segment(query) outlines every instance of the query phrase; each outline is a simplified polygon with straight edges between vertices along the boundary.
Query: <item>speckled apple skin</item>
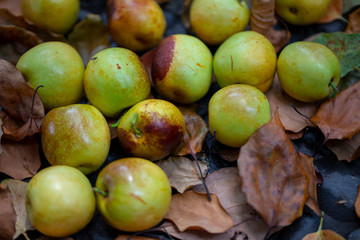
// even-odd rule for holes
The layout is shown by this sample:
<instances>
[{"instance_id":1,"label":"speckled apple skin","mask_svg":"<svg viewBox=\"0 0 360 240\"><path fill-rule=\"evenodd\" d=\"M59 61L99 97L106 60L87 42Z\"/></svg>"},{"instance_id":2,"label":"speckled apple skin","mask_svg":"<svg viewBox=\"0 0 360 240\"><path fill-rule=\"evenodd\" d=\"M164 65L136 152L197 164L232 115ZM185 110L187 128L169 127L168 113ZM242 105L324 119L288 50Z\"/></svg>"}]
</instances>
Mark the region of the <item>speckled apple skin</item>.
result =
<instances>
[{"instance_id":1,"label":"speckled apple skin","mask_svg":"<svg viewBox=\"0 0 360 240\"><path fill-rule=\"evenodd\" d=\"M102 169L98 176L95 186L109 195L105 196L96 193L97 204L97 208L107 223L111 226L119 230L132 232L145 230L154 226L160 222L164 217L169 209L171 198L171 187L167 177L163 170L151 161L140 158L124 158L112 162Z\"/></svg>"},{"instance_id":2,"label":"speckled apple skin","mask_svg":"<svg viewBox=\"0 0 360 240\"><path fill-rule=\"evenodd\" d=\"M152 79L155 90L161 95L168 100L184 104L194 103L206 95L210 87L212 79L212 54L206 45L199 39L189 35L181 34L175 34L164 39L160 44L155 54L154 55L152 67Z\"/></svg>"},{"instance_id":3,"label":"speckled apple skin","mask_svg":"<svg viewBox=\"0 0 360 240\"><path fill-rule=\"evenodd\" d=\"M208 113L209 111L209 127L212 134L216 131L215 136L216 140L230 147L240 147L245 144L249 137L262 125L270 121L271 116L269 103L265 95L259 90L253 86L242 84L233 84L217 91L211 98L209 102Z\"/></svg>"},{"instance_id":4,"label":"speckled apple skin","mask_svg":"<svg viewBox=\"0 0 360 240\"><path fill-rule=\"evenodd\" d=\"M161 8L155 0L109 0L107 3L106 12L107 16L109 33L119 46L130 49L136 52L147 50L159 43L163 37L166 26L166 22L164 14Z\"/></svg>"},{"instance_id":5,"label":"speckled apple skin","mask_svg":"<svg viewBox=\"0 0 360 240\"><path fill-rule=\"evenodd\" d=\"M144 158L150 160L159 160L167 156L174 151L182 141L185 133L185 122L181 111L173 104L167 101L159 99L148 99L136 104L121 118L117 131L118 138L123 149L132 156ZM141 137L137 136L131 126L132 123L136 114L138 115L134 126L142 132Z\"/></svg>"},{"instance_id":6,"label":"speckled apple skin","mask_svg":"<svg viewBox=\"0 0 360 240\"><path fill-rule=\"evenodd\" d=\"M224 87L233 84L246 84L254 86L264 93L272 84L276 71L276 66L277 58L274 46L271 43L265 36L253 31L243 31L233 35L223 42L217 50L214 56L213 68L216 79L220 87Z\"/></svg>"},{"instance_id":7,"label":"speckled apple skin","mask_svg":"<svg viewBox=\"0 0 360 240\"><path fill-rule=\"evenodd\" d=\"M77 168L85 174L88 174L98 169L104 162L108 154L110 147L110 133L108 125L104 117L99 110L93 106L86 104L75 104L62 107L56 108L47 113L41 127L41 140L43 151L48 162L52 165L67 165Z\"/></svg>"},{"instance_id":8,"label":"speckled apple skin","mask_svg":"<svg viewBox=\"0 0 360 240\"><path fill-rule=\"evenodd\" d=\"M84 87L86 95L91 104L98 108L105 116L112 117L119 117L122 110L131 106L147 98L150 93L150 83L149 76L144 66L137 55L130 50L123 48L116 47L103 50L96 54L89 62L85 70L84 83Z\"/></svg>"}]
</instances>

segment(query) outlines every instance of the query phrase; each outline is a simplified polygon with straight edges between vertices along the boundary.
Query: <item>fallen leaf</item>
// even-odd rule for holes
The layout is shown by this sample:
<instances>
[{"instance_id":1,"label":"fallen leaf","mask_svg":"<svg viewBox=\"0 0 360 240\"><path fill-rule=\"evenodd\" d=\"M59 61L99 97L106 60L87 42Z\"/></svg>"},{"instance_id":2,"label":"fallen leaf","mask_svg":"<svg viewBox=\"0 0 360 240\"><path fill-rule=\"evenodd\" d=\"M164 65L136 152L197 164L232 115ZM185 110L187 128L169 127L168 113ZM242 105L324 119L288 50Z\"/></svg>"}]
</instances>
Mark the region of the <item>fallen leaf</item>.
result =
<instances>
[{"instance_id":1,"label":"fallen leaf","mask_svg":"<svg viewBox=\"0 0 360 240\"><path fill-rule=\"evenodd\" d=\"M201 151L206 136L209 131L208 127L205 121L195 111L188 107L178 106L183 115L185 121L186 129L184 137L184 146L180 150L176 152L176 155L181 156L186 155L192 153L197 153Z\"/></svg>"},{"instance_id":2,"label":"fallen leaf","mask_svg":"<svg viewBox=\"0 0 360 240\"><path fill-rule=\"evenodd\" d=\"M189 159L185 157L170 157L167 159L158 161L156 164L165 172L168 177L171 187L175 188L179 193L182 193L193 186L197 185L202 183L202 181L198 166L197 166L196 162ZM205 163L199 162L200 168L204 176L208 168Z\"/></svg>"},{"instance_id":3,"label":"fallen leaf","mask_svg":"<svg viewBox=\"0 0 360 240\"><path fill-rule=\"evenodd\" d=\"M18 16L22 15L21 6L21 0L0 0L0 4L1 8L4 8L10 11L13 15Z\"/></svg>"},{"instance_id":4,"label":"fallen leaf","mask_svg":"<svg viewBox=\"0 0 360 240\"><path fill-rule=\"evenodd\" d=\"M259 33L263 35L268 38L275 48L276 52L279 52L289 41L291 36L285 24L285 29L279 30L275 30L274 28L277 24L275 17L275 0L252 0L252 6L250 12L250 29Z\"/></svg>"},{"instance_id":5,"label":"fallen leaf","mask_svg":"<svg viewBox=\"0 0 360 240\"><path fill-rule=\"evenodd\" d=\"M357 6L360 6L360 2L357 0L342 0L343 2L343 13L347 13L351 10Z\"/></svg>"},{"instance_id":6,"label":"fallen leaf","mask_svg":"<svg viewBox=\"0 0 360 240\"><path fill-rule=\"evenodd\" d=\"M349 14L348 20L348 24L344 32L347 33L360 33L360 8L356 9L356 10Z\"/></svg>"},{"instance_id":7,"label":"fallen leaf","mask_svg":"<svg viewBox=\"0 0 360 240\"><path fill-rule=\"evenodd\" d=\"M7 179L1 182L9 188L12 198L12 203L16 213L16 232L13 237L14 240L22 234L26 235L26 231L35 229L31 224L29 221L25 206L25 201L26 189L28 184L29 183L18 180L11 179Z\"/></svg>"},{"instance_id":8,"label":"fallen leaf","mask_svg":"<svg viewBox=\"0 0 360 240\"><path fill-rule=\"evenodd\" d=\"M331 49L338 58L340 62L341 68L341 77L345 76L350 72L354 70L354 67L360 67L360 50L359 46L360 38L360 33L355 33L351 34L342 32L337 32L333 33L322 33L318 34L314 41L315 42L322 44L326 46Z\"/></svg>"},{"instance_id":9,"label":"fallen leaf","mask_svg":"<svg viewBox=\"0 0 360 240\"><path fill-rule=\"evenodd\" d=\"M223 159L229 162L233 162L237 161L239 154L240 148L236 148L230 147L220 143L221 142L216 141L214 144L215 150L216 153Z\"/></svg>"},{"instance_id":10,"label":"fallen leaf","mask_svg":"<svg viewBox=\"0 0 360 240\"><path fill-rule=\"evenodd\" d=\"M360 186L359 184L357 195L355 202L355 210L356 214L360 219Z\"/></svg>"},{"instance_id":11,"label":"fallen leaf","mask_svg":"<svg viewBox=\"0 0 360 240\"><path fill-rule=\"evenodd\" d=\"M331 230L321 230L320 232L310 233L312 234L307 234L302 240L337 240L345 240L345 238L344 238L335 232Z\"/></svg>"},{"instance_id":12,"label":"fallen leaf","mask_svg":"<svg viewBox=\"0 0 360 240\"><path fill-rule=\"evenodd\" d=\"M136 240L152 240L161 239L159 238L155 238L149 237L139 236L123 235L122 234L118 235L115 239L116 240L129 240L127 239Z\"/></svg>"},{"instance_id":13,"label":"fallen leaf","mask_svg":"<svg viewBox=\"0 0 360 240\"><path fill-rule=\"evenodd\" d=\"M328 23L338 19L340 19L344 20L342 13L343 7L342 0L331 0L327 11L326 12L316 23L320 23L320 24L324 23Z\"/></svg>"},{"instance_id":14,"label":"fallen leaf","mask_svg":"<svg viewBox=\"0 0 360 240\"><path fill-rule=\"evenodd\" d=\"M39 151L39 145L34 137L28 137L20 141L14 141L6 139L2 139L2 152L0 155L0 171L16 179L20 180L34 176L40 167L41 163Z\"/></svg>"},{"instance_id":15,"label":"fallen leaf","mask_svg":"<svg viewBox=\"0 0 360 240\"><path fill-rule=\"evenodd\" d=\"M69 43L77 50L81 57L85 66L87 64L93 55L102 50L110 47L110 43L108 37L108 32L107 28L102 21L101 16L96 14L87 14L85 18L81 21L75 25L72 31L68 36Z\"/></svg>"},{"instance_id":16,"label":"fallen leaf","mask_svg":"<svg viewBox=\"0 0 360 240\"><path fill-rule=\"evenodd\" d=\"M356 83L360 81L360 71L355 69L354 70L354 71L349 72L346 76L342 77L340 82L337 88L338 88L338 91L342 91L352 86Z\"/></svg>"},{"instance_id":17,"label":"fallen leaf","mask_svg":"<svg viewBox=\"0 0 360 240\"><path fill-rule=\"evenodd\" d=\"M12 119L17 122L22 122L14 128L13 124L7 124L11 121L3 121L3 126L4 138L12 139L17 141L21 140L27 136L31 136L39 132L41 124L45 115L44 106L38 94L35 95L35 99L33 104L33 96L35 92L26 82L22 75L13 64L4 60L0 59L0 105L2 106L2 110Z\"/></svg>"},{"instance_id":18,"label":"fallen leaf","mask_svg":"<svg viewBox=\"0 0 360 240\"><path fill-rule=\"evenodd\" d=\"M302 163L295 150L291 142L287 137L276 110L270 122L261 126L249 139L247 143L241 147L238 163L239 174L242 180L242 190L246 195L248 203L253 206L256 211L259 212L270 228L286 226L290 224L297 218L301 216L305 202L308 197L308 188L309 180L306 171L302 168Z\"/></svg>"},{"instance_id":19,"label":"fallen leaf","mask_svg":"<svg viewBox=\"0 0 360 240\"><path fill-rule=\"evenodd\" d=\"M342 140L330 140L326 142L326 147L328 147L337 157L337 159L341 161L344 160L348 162L354 161L355 159L360 158L360 133L356 133L349 141L348 139Z\"/></svg>"},{"instance_id":20,"label":"fallen leaf","mask_svg":"<svg viewBox=\"0 0 360 240\"><path fill-rule=\"evenodd\" d=\"M299 132L308 126L314 126L308 119L314 116L317 108L315 103L306 103L298 101L290 97L282 90L277 74L276 74L273 82L271 87L265 94L268 99L270 105L270 109L272 114L278 109L279 115L281 122L286 130L295 133ZM295 111L291 104L293 104L298 111L304 115L303 116Z\"/></svg>"},{"instance_id":21,"label":"fallen leaf","mask_svg":"<svg viewBox=\"0 0 360 240\"><path fill-rule=\"evenodd\" d=\"M221 205L216 195L211 194L211 201L209 201L206 194L201 194L190 190L182 194L179 193L172 196L170 207L165 219L171 220L177 227L180 231L184 231L188 229L194 229L207 231L209 233L221 233L226 231L233 226L233 222L230 216Z\"/></svg>"},{"instance_id":22,"label":"fallen leaf","mask_svg":"<svg viewBox=\"0 0 360 240\"><path fill-rule=\"evenodd\" d=\"M334 98L332 98L322 104L314 117L310 119L314 124L320 128L325 137L325 142L331 139L349 139L353 136L360 131L360 113L359 109L360 103L360 81L352 86L342 91Z\"/></svg>"},{"instance_id":23,"label":"fallen leaf","mask_svg":"<svg viewBox=\"0 0 360 240\"><path fill-rule=\"evenodd\" d=\"M6 185L0 183L0 207L1 205L0 212L0 239L5 240L12 240L14 235L16 231L15 227L16 219L16 215L15 211L13 207L10 190L9 189Z\"/></svg>"}]
</instances>

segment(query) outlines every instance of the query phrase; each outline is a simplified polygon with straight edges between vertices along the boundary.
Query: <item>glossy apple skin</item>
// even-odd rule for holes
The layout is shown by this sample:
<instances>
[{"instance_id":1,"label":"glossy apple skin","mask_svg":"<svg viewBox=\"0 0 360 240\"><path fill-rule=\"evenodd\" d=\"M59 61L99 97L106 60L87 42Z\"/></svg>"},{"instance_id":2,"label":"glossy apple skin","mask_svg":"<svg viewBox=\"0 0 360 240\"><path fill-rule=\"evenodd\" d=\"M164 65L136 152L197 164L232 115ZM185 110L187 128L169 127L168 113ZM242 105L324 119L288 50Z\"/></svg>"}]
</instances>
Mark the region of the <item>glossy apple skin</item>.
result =
<instances>
[{"instance_id":1,"label":"glossy apple skin","mask_svg":"<svg viewBox=\"0 0 360 240\"><path fill-rule=\"evenodd\" d=\"M287 22L296 25L306 25L314 23L318 20L325 14L328 9L329 5L331 1L329 0L315 0L317 1L311 0L275 0L275 10L277 14Z\"/></svg>"},{"instance_id":2,"label":"glossy apple skin","mask_svg":"<svg viewBox=\"0 0 360 240\"><path fill-rule=\"evenodd\" d=\"M21 8L23 15L36 25L42 26L51 31L56 33L63 34L67 33L74 24L76 22L80 8L80 0L21 0Z\"/></svg>"},{"instance_id":3,"label":"glossy apple skin","mask_svg":"<svg viewBox=\"0 0 360 240\"><path fill-rule=\"evenodd\" d=\"M239 84L235 84L223 88L217 91L211 98L209 102L208 112L209 114L209 127L213 136L216 130L215 136L216 140L227 146L234 147L240 147L245 144L249 137L263 124L269 122L271 117L269 103L265 95L255 87L249 85Z\"/></svg>"},{"instance_id":4,"label":"glossy apple skin","mask_svg":"<svg viewBox=\"0 0 360 240\"><path fill-rule=\"evenodd\" d=\"M43 151L48 162L52 165L67 165L77 168L85 174L88 174L98 169L104 162L108 154L110 147L110 133L109 128L105 119L101 112L93 106L86 104L75 104L62 107L56 108L47 113L41 127L41 140Z\"/></svg>"},{"instance_id":5,"label":"glossy apple skin","mask_svg":"<svg viewBox=\"0 0 360 240\"><path fill-rule=\"evenodd\" d=\"M117 44L121 47L127 48L135 52L147 50L159 43L163 37L166 26L166 20L163 11L155 0L108 0L106 10L109 33Z\"/></svg>"},{"instance_id":6,"label":"glossy apple skin","mask_svg":"<svg viewBox=\"0 0 360 240\"><path fill-rule=\"evenodd\" d=\"M194 31L199 38L207 44L218 45L235 33L245 30L248 24L250 16L250 12L245 1L229 0L194 0L191 5L190 10L190 23Z\"/></svg>"},{"instance_id":7,"label":"glossy apple skin","mask_svg":"<svg viewBox=\"0 0 360 240\"><path fill-rule=\"evenodd\" d=\"M254 86L264 93L271 85L275 75L277 58L274 47L266 37L254 31L243 31L233 35L223 42L217 50L214 56L213 68L216 79L220 87L224 87L233 84L246 84Z\"/></svg>"},{"instance_id":8,"label":"glossy apple skin","mask_svg":"<svg viewBox=\"0 0 360 240\"><path fill-rule=\"evenodd\" d=\"M96 204L95 196L93 192L92 187L87 177L77 169L69 166L50 166L38 172L35 176L31 178L26 190L26 209L30 223L39 231L47 236L56 237L66 237L78 232L88 224L94 215Z\"/></svg>"},{"instance_id":9,"label":"glossy apple skin","mask_svg":"<svg viewBox=\"0 0 360 240\"><path fill-rule=\"evenodd\" d=\"M156 91L161 95L168 100L184 104L194 103L206 95L210 87L212 78L212 54L206 45L199 39L189 35L181 34L176 34L163 39L154 55L151 72L153 84Z\"/></svg>"},{"instance_id":10,"label":"glossy apple skin","mask_svg":"<svg viewBox=\"0 0 360 240\"><path fill-rule=\"evenodd\" d=\"M35 89L40 85L45 86L37 90L46 110L71 104L76 103L80 100L84 92L83 87L84 67L82 59L76 50L71 46L62 42L45 42L32 48L23 54L16 65L17 69L21 72L30 86Z\"/></svg>"},{"instance_id":11,"label":"glossy apple skin","mask_svg":"<svg viewBox=\"0 0 360 240\"><path fill-rule=\"evenodd\" d=\"M185 132L185 122L181 111L173 104L167 101L159 99L150 99L139 102L127 111L121 119L117 129L117 133L120 144L126 152L132 156L144 158L150 160L160 160L176 150L177 146L182 142ZM137 116L134 127L142 132L137 135L131 126L137 113Z\"/></svg>"},{"instance_id":12,"label":"glossy apple skin","mask_svg":"<svg viewBox=\"0 0 360 240\"><path fill-rule=\"evenodd\" d=\"M123 158L110 163L99 173L96 183L96 188L108 193L108 196L103 196L97 193L96 196L98 210L108 224L113 227L120 230L129 232L140 231L153 227L161 221L168 211L171 199L171 188L167 176L160 167L148 160L140 158Z\"/></svg>"},{"instance_id":13,"label":"glossy apple skin","mask_svg":"<svg viewBox=\"0 0 360 240\"><path fill-rule=\"evenodd\" d=\"M327 97L333 90L329 84L330 80L336 87L339 83L341 75L341 69L339 61L335 54L327 47L321 44L313 42L295 42L285 47L280 54L277 65L277 71L280 83L285 92L292 97L300 101L307 102L313 102Z\"/></svg>"},{"instance_id":14,"label":"glossy apple skin","mask_svg":"<svg viewBox=\"0 0 360 240\"><path fill-rule=\"evenodd\" d=\"M90 60L85 70L84 83L84 87L86 95L91 104L98 108L105 116L112 117L119 117L122 110L131 106L147 98L150 93L150 83L149 76L145 68L136 54L130 50L123 48L116 47L106 49L99 52Z\"/></svg>"}]
</instances>

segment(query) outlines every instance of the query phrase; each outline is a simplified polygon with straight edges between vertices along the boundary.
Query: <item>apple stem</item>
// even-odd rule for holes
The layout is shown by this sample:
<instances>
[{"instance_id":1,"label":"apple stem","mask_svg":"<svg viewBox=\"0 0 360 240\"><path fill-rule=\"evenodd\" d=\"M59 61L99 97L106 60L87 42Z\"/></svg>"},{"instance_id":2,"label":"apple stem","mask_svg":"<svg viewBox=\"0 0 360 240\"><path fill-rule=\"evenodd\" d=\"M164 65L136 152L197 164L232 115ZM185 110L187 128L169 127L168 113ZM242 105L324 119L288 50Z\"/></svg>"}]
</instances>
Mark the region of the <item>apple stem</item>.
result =
<instances>
[{"instance_id":1,"label":"apple stem","mask_svg":"<svg viewBox=\"0 0 360 240\"><path fill-rule=\"evenodd\" d=\"M334 92L332 95L333 98L336 97L337 93L338 95L338 90L334 84L330 81L329 84L333 90Z\"/></svg>"},{"instance_id":2,"label":"apple stem","mask_svg":"<svg viewBox=\"0 0 360 240\"><path fill-rule=\"evenodd\" d=\"M92 188L94 192L99 194L103 196L103 197L107 197L108 195L108 193L104 191L101 190L101 189L94 187Z\"/></svg>"},{"instance_id":3,"label":"apple stem","mask_svg":"<svg viewBox=\"0 0 360 240\"><path fill-rule=\"evenodd\" d=\"M136 136L137 137L139 138L143 136L143 131L142 133L141 129L136 128L135 125L138 117L138 113L137 112L134 116L134 118L131 124L131 127L134 132Z\"/></svg>"},{"instance_id":4,"label":"apple stem","mask_svg":"<svg viewBox=\"0 0 360 240\"><path fill-rule=\"evenodd\" d=\"M117 121L117 122L110 125L113 129L114 128L118 127L119 124L122 117L122 115Z\"/></svg>"},{"instance_id":5,"label":"apple stem","mask_svg":"<svg viewBox=\"0 0 360 240\"><path fill-rule=\"evenodd\" d=\"M324 211L321 212L322 215L320 219L320 222L319 227L317 232L319 233L319 238L320 240L320 235L322 228L324 216Z\"/></svg>"},{"instance_id":6,"label":"apple stem","mask_svg":"<svg viewBox=\"0 0 360 240\"><path fill-rule=\"evenodd\" d=\"M353 66L355 70L356 70L360 71L360 68L356 66Z\"/></svg>"}]
</instances>

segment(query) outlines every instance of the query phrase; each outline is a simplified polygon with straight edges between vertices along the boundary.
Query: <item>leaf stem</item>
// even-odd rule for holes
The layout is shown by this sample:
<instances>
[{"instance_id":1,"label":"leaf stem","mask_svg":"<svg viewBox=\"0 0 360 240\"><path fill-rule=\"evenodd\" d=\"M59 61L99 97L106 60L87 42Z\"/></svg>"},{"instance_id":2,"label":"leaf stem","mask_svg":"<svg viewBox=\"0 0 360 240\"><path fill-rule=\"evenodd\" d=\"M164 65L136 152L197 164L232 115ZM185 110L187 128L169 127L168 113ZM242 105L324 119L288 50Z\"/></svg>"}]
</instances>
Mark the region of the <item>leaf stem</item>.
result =
<instances>
[{"instance_id":1,"label":"leaf stem","mask_svg":"<svg viewBox=\"0 0 360 240\"><path fill-rule=\"evenodd\" d=\"M208 200L210 201L212 200L211 197L210 193L206 184L205 179L202 172L200 165L195 153L194 153L192 148L190 144L189 143L190 153L193 157L196 163L201 176L202 181L207 194Z\"/></svg>"},{"instance_id":2,"label":"leaf stem","mask_svg":"<svg viewBox=\"0 0 360 240\"><path fill-rule=\"evenodd\" d=\"M131 127L134 132L136 136L137 137L139 138L143 136L143 131L142 133L141 129L136 128L135 125L138 117L138 113L137 112L134 116L133 121L131 123Z\"/></svg>"},{"instance_id":3,"label":"leaf stem","mask_svg":"<svg viewBox=\"0 0 360 240\"><path fill-rule=\"evenodd\" d=\"M103 197L107 197L108 195L108 193L98 188L94 187L92 188L94 192L99 194L103 196Z\"/></svg>"},{"instance_id":4,"label":"leaf stem","mask_svg":"<svg viewBox=\"0 0 360 240\"><path fill-rule=\"evenodd\" d=\"M291 107L299 114L305 118L309 120L310 120L310 117L309 117L302 113L297 109L293 103L291 103Z\"/></svg>"}]
</instances>

